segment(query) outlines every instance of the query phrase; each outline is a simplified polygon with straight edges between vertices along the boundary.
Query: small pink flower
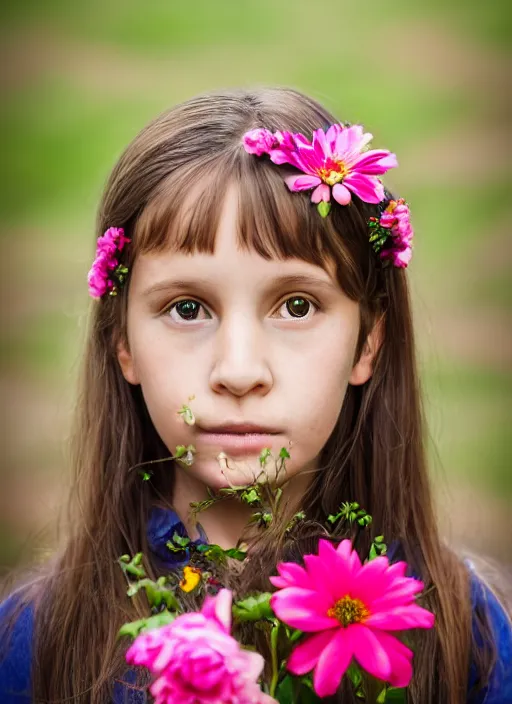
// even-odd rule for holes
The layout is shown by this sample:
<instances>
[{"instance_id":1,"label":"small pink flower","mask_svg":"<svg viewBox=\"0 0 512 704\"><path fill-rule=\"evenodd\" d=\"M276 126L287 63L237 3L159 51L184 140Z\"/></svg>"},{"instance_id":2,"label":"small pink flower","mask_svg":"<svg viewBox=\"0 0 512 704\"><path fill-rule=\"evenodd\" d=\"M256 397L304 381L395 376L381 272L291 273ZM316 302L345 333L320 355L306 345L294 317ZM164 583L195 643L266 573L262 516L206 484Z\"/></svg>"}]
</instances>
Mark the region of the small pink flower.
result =
<instances>
[{"instance_id":1,"label":"small pink flower","mask_svg":"<svg viewBox=\"0 0 512 704\"><path fill-rule=\"evenodd\" d=\"M382 260L389 260L396 268L406 268L412 257L412 248L409 246L404 244L402 249L399 249L395 246L388 249L384 249L378 254Z\"/></svg>"},{"instance_id":2,"label":"small pink flower","mask_svg":"<svg viewBox=\"0 0 512 704\"><path fill-rule=\"evenodd\" d=\"M254 129L244 134L243 139L243 143L246 151L250 154L255 154L256 156L260 156L265 153L268 153L276 144L276 139L272 133L268 130L259 128L258 129Z\"/></svg>"},{"instance_id":3,"label":"small pink flower","mask_svg":"<svg viewBox=\"0 0 512 704\"><path fill-rule=\"evenodd\" d=\"M410 210L404 199L391 200L382 214L380 218L380 225L391 230L391 234L397 239L410 243L412 240L413 232L410 220Z\"/></svg>"},{"instance_id":4,"label":"small pink flower","mask_svg":"<svg viewBox=\"0 0 512 704\"><path fill-rule=\"evenodd\" d=\"M415 597L423 588L423 582L405 576L406 563L400 562L391 565L383 555L363 565L349 540L344 540L336 547L326 540L320 540L318 554L304 556L305 567L292 563L279 563L278 568L279 576L271 578L272 583L280 589L272 595L271 605L278 618L287 624L311 635L295 648L286 665L293 674L302 675L314 669L313 683L315 691L321 698L335 693L353 657L372 675L397 687L407 687L412 675L412 651L388 632L417 628L431 628L435 622L433 614L415 604Z\"/></svg>"},{"instance_id":5,"label":"small pink flower","mask_svg":"<svg viewBox=\"0 0 512 704\"><path fill-rule=\"evenodd\" d=\"M406 268L412 256L412 249L413 229L410 220L410 210L403 198L396 200L391 200L381 215L378 222L380 227L389 230L390 236L386 241L383 249L378 253L381 259L391 261L394 266L401 268Z\"/></svg>"},{"instance_id":6,"label":"small pink flower","mask_svg":"<svg viewBox=\"0 0 512 704\"><path fill-rule=\"evenodd\" d=\"M226 704L277 704L273 698L263 693L257 682L264 665L263 658L257 653L241 649L240 645L230 634L232 592L222 588L215 597L207 597L201 612L183 614L177 617L171 624L145 632L137 637L127 652L126 659L129 663L145 666L158 676L149 688L156 704L215 704L219 702Z\"/></svg>"},{"instance_id":7,"label":"small pink flower","mask_svg":"<svg viewBox=\"0 0 512 704\"><path fill-rule=\"evenodd\" d=\"M118 255L123 249L126 243L132 241L124 236L124 229L112 227L105 231L103 235L98 238L96 249L96 255L88 276L89 293L94 298L100 298L108 291L114 290L115 284L111 277L111 273L118 267Z\"/></svg>"}]
</instances>

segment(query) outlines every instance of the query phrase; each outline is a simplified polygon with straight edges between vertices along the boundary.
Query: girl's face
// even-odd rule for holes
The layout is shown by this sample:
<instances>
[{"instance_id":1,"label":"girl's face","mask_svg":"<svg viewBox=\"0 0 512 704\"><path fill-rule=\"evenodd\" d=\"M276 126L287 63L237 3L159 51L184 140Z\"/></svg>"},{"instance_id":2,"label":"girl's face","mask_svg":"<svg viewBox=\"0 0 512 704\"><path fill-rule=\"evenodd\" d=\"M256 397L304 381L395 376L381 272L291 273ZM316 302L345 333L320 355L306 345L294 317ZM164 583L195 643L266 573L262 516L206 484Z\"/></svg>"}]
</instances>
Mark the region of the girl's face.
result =
<instances>
[{"instance_id":1,"label":"girl's face","mask_svg":"<svg viewBox=\"0 0 512 704\"><path fill-rule=\"evenodd\" d=\"M250 483L260 474L259 453L268 446L276 459L281 448L287 448L292 458L286 462L286 475L279 473L279 483L303 470L315 470L319 456L337 421L348 383L362 384L371 376L372 340L356 365L354 359L359 328L359 306L343 293L334 277L321 268L298 259L266 260L252 250L246 252L237 246L236 218L238 194L233 186L226 195L213 254L188 254L169 251L139 255L132 269L128 301L128 348L120 344L117 355L126 381L140 385L154 426L172 455L178 445L194 445L197 451L191 468L177 467L211 488ZM195 415L196 423L188 426L177 412L187 403ZM276 466L270 460L264 469L272 481L276 477Z\"/></svg>"}]
</instances>

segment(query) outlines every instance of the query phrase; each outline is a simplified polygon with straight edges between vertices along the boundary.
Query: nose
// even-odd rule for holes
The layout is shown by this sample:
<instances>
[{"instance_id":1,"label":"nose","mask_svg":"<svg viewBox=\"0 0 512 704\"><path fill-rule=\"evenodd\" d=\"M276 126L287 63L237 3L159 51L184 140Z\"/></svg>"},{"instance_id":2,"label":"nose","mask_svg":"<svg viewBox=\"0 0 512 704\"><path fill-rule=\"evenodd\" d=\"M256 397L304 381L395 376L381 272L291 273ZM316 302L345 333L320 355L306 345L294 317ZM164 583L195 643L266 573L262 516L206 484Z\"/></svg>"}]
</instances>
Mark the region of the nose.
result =
<instances>
[{"instance_id":1,"label":"nose","mask_svg":"<svg viewBox=\"0 0 512 704\"><path fill-rule=\"evenodd\" d=\"M265 396L273 386L273 377L266 356L269 350L265 349L263 332L259 324L248 319L246 315L239 313L223 321L219 328L215 345L215 357L210 379L211 388L218 393L228 393L238 397L242 397L252 392Z\"/></svg>"}]
</instances>

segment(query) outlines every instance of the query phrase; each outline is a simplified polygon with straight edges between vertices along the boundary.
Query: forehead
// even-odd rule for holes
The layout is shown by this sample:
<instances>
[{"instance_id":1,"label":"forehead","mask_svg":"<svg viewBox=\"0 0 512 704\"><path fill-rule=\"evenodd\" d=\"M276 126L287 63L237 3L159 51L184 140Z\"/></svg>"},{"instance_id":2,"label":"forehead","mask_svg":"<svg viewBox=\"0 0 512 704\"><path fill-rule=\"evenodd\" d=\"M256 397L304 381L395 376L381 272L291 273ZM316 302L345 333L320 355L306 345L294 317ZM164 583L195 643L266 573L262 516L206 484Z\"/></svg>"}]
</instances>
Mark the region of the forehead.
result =
<instances>
[{"instance_id":1,"label":"forehead","mask_svg":"<svg viewBox=\"0 0 512 704\"><path fill-rule=\"evenodd\" d=\"M190 252L177 247L171 232L165 246L139 254L134 267L133 276L136 289L143 291L156 288L170 277L183 280L191 278L213 284L223 283L227 289L230 284L236 284L239 289L265 284L278 279L288 279L288 283L296 283L297 287L311 279L310 283L323 284L334 283L335 272L332 261L326 260L322 267L295 256L284 257L278 253L274 256L262 256L250 242L243 239L240 234L240 188L232 182L226 190L219 213L212 251L196 248Z\"/></svg>"},{"instance_id":2,"label":"forehead","mask_svg":"<svg viewBox=\"0 0 512 704\"><path fill-rule=\"evenodd\" d=\"M320 218L307 193L290 193L284 181L284 173L281 168L242 152L237 157L204 164L192 164L189 168L175 171L160 183L139 216L132 231L132 243L128 264L131 268L139 257L160 252L187 254L212 254L221 251L251 252L270 262L284 262L291 259L299 260L335 274L339 285L354 300L360 299L360 282L366 278L358 273L354 255L363 262L368 260L368 243L361 244L361 233L366 231L364 213L356 206L333 209L328 218Z\"/></svg>"},{"instance_id":3,"label":"forehead","mask_svg":"<svg viewBox=\"0 0 512 704\"><path fill-rule=\"evenodd\" d=\"M196 252L213 253L219 233L221 220L232 224L241 248L253 249L267 259L297 257L322 266L324 258L321 252L322 235L318 218L311 218L311 207L307 207L305 197L289 192L276 165L256 163L253 156L245 155L248 159L231 161L221 160L209 165L200 164L195 167L174 172L158 186L139 216L133 232L133 254L170 249L189 253Z\"/></svg>"}]
</instances>

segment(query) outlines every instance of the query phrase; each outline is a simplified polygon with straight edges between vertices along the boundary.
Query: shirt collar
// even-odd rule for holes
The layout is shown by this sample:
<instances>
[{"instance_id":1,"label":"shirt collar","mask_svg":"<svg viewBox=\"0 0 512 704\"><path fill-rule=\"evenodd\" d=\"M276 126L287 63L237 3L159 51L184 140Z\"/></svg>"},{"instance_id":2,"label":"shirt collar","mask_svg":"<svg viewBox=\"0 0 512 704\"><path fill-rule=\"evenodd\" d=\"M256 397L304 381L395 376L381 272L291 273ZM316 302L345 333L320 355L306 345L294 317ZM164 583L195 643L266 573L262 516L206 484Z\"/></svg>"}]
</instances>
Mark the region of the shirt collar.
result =
<instances>
[{"instance_id":1,"label":"shirt collar","mask_svg":"<svg viewBox=\"0 0 512 704\"><path fill-rule=\"evenodd\" d=\"M171 540L176 532L181 537L188 537L186 529L176 512L172 509L158 506L153 506L147 524L147 538L150 551L161 567L174 568L179 568L186 564L190 558L190 552L189 548L185 548L176 552L169 550L166 543ZM196 545L207 544L207 537L202 527L198 523L199 538L191 542L191 545Z\"/></svg>"}]
</instances>

